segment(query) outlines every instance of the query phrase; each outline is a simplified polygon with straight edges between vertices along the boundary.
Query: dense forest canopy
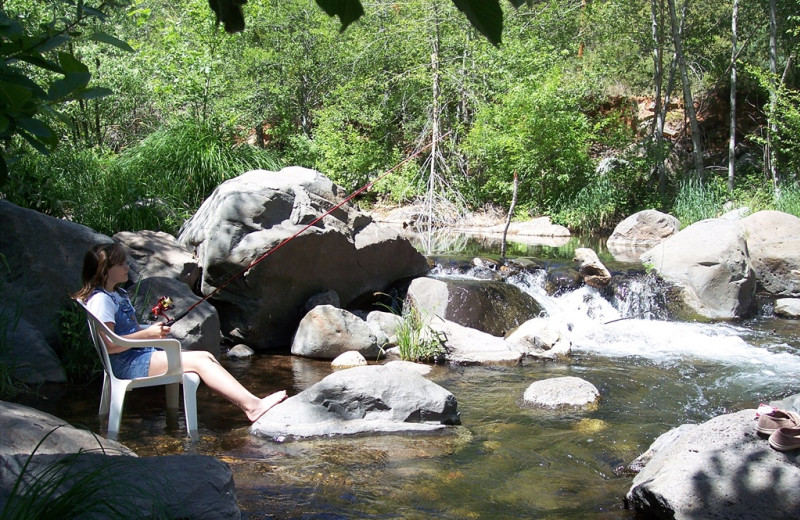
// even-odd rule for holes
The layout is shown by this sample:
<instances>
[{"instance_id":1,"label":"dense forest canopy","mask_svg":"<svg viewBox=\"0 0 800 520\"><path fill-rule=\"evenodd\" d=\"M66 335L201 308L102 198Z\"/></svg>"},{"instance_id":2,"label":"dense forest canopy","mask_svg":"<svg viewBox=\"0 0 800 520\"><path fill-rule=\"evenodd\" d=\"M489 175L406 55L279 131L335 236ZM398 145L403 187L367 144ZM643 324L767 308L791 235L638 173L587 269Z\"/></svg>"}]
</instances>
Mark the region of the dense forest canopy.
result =
<instances>
[{"instance_id":1,"label":"dense forest canopy","mask_svg":"<svg viewBox=\"0 0 800 520\"><path fill-rule=\"evenodd\" d=\"M407 202L434 196L441 211L487 206L509 207L514 175L519 175L519 215L547 215L575 230L605 231L633 211L653 207L676 213L685 223L722 212L727 201L757 209L771 207L800 214L796 185L800 156L800 71L796 65L800 27L800 0L703 0L560 0L502 3L502 44L495 45L473 26L475 1L411 0L400 2L365 2L357 21L330 17L314 0L252 0L242 5L245 29L231 35L218 26L207 0L135 0L127 3L24 0L0 0L0 85L0 141L10 169L0 193L13 202L86 224L106 233L143 227L174 232L219 182L255 167L273 168L294 164L315 168L349 190L355 190L433 139L432 151L388 177L369 193L373 201Z\"/></svg>"}]
</instances>

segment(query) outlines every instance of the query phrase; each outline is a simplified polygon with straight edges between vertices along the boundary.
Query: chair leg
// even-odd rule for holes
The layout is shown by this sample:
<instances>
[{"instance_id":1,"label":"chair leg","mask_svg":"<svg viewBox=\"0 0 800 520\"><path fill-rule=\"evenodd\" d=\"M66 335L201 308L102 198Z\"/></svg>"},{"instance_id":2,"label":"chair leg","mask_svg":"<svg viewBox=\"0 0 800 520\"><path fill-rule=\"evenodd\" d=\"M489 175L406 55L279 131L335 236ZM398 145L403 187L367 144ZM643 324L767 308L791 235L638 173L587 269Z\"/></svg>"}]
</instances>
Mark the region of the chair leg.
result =
<instances>
[{"instance_id":1,"label":"chair leg","mask_svg":"<svg viewBox=\"0 0 800 520\"><path fill-rule=\"evenodd\" d=\"M192 440L199 440L197 413L197 406L196 393L200 383L200 377L195 373L183 373L183 380L184 407L187 431Z\"/></svg>"},{"instance_id":2,"label":"chair leg","mask_svg":"<svg viewBox=\"0 0 800 520\"><path fill-rule=\"evenodd\" d=\"M104 372L103 387L102 386L101 398L99 408L99 415L108 415L110 406L110 399L112 383L108 374Z\"/></svg>"},{"instance_id":3,"label":"chair leg","mask_svg":"<svg viewBox=\"0 0 800 520\"><path fill-rule=\"evenodd\" d=\"M165 385L166 395L166 400L167 408L176 409L179 407L179 389L180 383L174 383Z\"/></svg>"},{"instance_id":4,"label":"chair leg","mask_svg":"<svg viewBox=\"0 0 800 520\"><path fill-rule=\"evenodd\" d=\"M126 391L122 388L118 388L111 392L111 404L109 413L107 434L107 438L111 440L116 440L119 430Z\"/></svg>"}]
</instances>

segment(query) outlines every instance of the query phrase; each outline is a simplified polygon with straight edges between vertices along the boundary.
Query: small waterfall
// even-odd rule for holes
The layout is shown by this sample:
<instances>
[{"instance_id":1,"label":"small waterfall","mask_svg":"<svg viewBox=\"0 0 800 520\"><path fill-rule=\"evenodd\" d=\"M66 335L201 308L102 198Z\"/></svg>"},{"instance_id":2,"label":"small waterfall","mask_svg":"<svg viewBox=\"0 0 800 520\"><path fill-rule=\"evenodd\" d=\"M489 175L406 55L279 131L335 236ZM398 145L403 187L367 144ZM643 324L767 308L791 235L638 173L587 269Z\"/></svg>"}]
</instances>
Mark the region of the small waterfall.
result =
<instances>
[{"instance_id":1,"label":"small waterfall","mask_svg":"<svg viewBox=\"0 0 800 520\"><path fill-rule=\"evenodd\" d=\"M800 378L800 357L776 345L755 345L747 341L755 339L752 331L729 323L693 323L669 321L664 290L656 276L649 274L633 274L618 282L612 296L606 297L596 289L585 286L553 296L547 290L547 272L543 269L520 271L506 278L506 282L516 286L533 297L541 306L548 318L563 331L573 344L573 350L613 358L640 359L649 363L666 366L701 363L712 363L735 368L726 384L753 385L754 389L768 378L774 383L791 385ZM486 274L473 269L441 268L436 273L442 276L472 277L486 279Z\"/></svg>"}]
</instances>

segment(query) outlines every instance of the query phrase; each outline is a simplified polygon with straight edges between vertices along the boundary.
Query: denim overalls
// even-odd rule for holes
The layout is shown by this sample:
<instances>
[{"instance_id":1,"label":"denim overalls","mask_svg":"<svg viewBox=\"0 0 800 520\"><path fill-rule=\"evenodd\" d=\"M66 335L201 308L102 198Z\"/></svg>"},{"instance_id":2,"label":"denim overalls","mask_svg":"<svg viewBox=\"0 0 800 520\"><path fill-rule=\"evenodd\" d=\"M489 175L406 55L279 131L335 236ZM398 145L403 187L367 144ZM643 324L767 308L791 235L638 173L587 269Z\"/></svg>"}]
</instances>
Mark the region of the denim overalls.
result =
<instances>
[{"instance_id":1,"label":"denim overalls","mask_svg":"<svg viewBox=\"0 0 800 520\"><path fill-rule=\"evenodd\" d=\"M150 358L157 349L149 347L124 350L120 353L108 355L115 376L122 379L130 379L148 376ZM116 305L114 331L117 335L124 336L135 332L140 329L135 313L135 310L125 290L120 288L112 292L99 289L95 292L102 292L109 296Z\"/></svg>"}]
</instances>

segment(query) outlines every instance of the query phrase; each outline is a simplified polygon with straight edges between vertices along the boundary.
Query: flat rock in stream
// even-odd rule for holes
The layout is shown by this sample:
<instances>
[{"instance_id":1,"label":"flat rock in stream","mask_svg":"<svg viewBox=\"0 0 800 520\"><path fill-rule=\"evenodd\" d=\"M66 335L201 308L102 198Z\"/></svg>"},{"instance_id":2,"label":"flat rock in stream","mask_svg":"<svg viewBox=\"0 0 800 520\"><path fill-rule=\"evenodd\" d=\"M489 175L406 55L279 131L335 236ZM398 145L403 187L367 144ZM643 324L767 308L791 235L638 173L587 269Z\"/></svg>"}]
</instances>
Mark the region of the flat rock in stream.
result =
<instances>
[{"instance_id":1,"label":"flat rock in stream","mask_svg":"<svg viewBox=\"0 0 800 520\"><path fill-rule=\"evenodd\" d=\"M755 520L800 518L800 495L797 491L800 480L800 462L796 451L783 453L770 449L767 439L756 434L755 409L715 417L705 423L683 429L677 435L671 431L664 434L666 441L656 440L648 453L649 460L635 478L627 497L635 509L649 518L683 520L711 518L722 520Z\"/></svg>"},{"instance_id":2,"label":"flat rock in stream","mask_svg":"<svg viewBox=\"0 0 800 520\"><path fill-rule=\"evenodd\" d=\"M251 426L251 433L256 436L280 440L287 438L306 438L324 436L370 433L427 432L444 429L448 425L460 424L455 395L426 379L415 370L394 366L371 365L346 369L335 372L298 394L289 398L272 408Z\"/></svg>"}]
</instances>

